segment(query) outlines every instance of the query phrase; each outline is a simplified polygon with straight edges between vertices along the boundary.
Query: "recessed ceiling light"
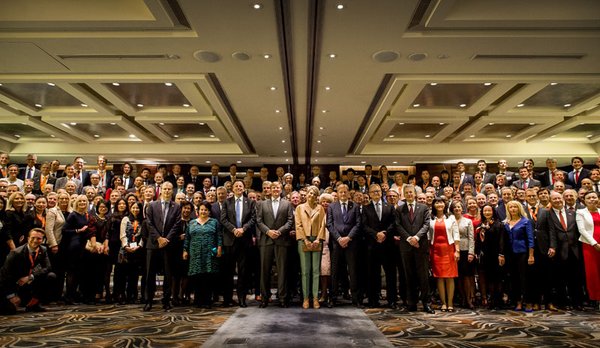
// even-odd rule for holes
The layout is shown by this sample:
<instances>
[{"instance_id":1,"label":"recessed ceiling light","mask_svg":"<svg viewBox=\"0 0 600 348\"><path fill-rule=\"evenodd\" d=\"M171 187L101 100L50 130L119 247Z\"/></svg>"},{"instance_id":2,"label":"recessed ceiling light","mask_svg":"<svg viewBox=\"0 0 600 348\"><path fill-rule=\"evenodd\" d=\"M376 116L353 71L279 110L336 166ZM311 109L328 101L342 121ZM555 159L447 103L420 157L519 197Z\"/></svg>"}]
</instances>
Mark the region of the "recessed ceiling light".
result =
<instances>
[{"instance_id":1,"label":"recessed ceiling light","mask_svg":"<svg viewBox=\"0 0 600 348\"><path fill-rule=\"evenodd\" d=\"M580 125L585 125L585 123L583 122L581 123L578 124Z\"/></svg>"},{"instance_id":2,"label":"recessed ceiling light","mask_svg":"<svg viewBox=\"0 0 600 348\"><path fill-rule=\"evenodd\" d=\"M326 86L325 89L327 91L331 90L331 87L330 86Z\"/></svg>"},{"instance_id":3,"label":"recessed ceiling light","mask_svg":"<svg viewBox=\"0 0 600 348\"><path fill-rule=\"evenodd\" d=\"M96 138L99 138L101 136L97 134L94 134L95 139Z\"/></svg>"},{"instance_id":4,"label":"recessed ceiling light","mask_svg":"<svg viewBox=\"0 0 600 348\"><path fill-rule=\"evenodd\" d=\"M286 150L284 150L284 154L287 154L289 152Z\"/></svg>"},{"instance_id":5,"label":"recessed ceiling light","mask_svg":"<svg viewBox=\"0 0 600 348\"><path fill-rule=\"evenodd\" d=\"M399 163L396 161L391 162L394 164L395 164Z\"/></svg>"},{"instance_id":6,"label":"recessed ceiling light","mask_svg":"<svg viewBox=\"0 0 600 348\"><path fill-rule=\"evenodd\" d=\"M276 108L275 113L280 113L281 112L278 108L277 110Z\"/></svg>"},{"instance_id":7,"label":"recessed ceiling light","mask_svg":"<svg viewBox=\"0 0 600 348\"><path fill-rule=\"evenodd\" d=\"M321 143L321 140L317 140L317 143Z\"/></svg>"},{"instance_id":8,"label":"recessed ceiling light","mask_svg":"<svg viewBox=\"0 0 600 348\"><path fill-rule=\"evenodd\" d=\"M433 82L429 84L432 86L436 86L439 84L437 83Z\"/></svg>"},{"instance_id":9,"label":"recessed ceiling light","mask_svg":"<svg viewBox=\"0 0 600 348\"><path fill-rule=\"evenodd\" d=\"M513 136L509 134L505 136L507 137L505 138L510 138Z\"/></svg>"},{"instance_id":10,"label":"recessed ceiling light","mask_svg":"<svg viewBox=\"0 0 600 348\"><path fill-rule=\"evenodd\" d=\"M57 137L53 134L50 135L51 138L54 138Z\"/></svg>"},{"instance_id":11,"label":"recessed ceiling light","mask_svg":"<svg viewBox=\"0 0 600 348\"><path fill-rule=\"evenodd\" d=\"M137 137L133 134L131 134L130 133L129 138L135 138Z\"/></svg>"},{"instance_id":12,"label":"recessed ceiling light","mask_svg":"<svg viewBox=\"0 0 600 348\"><path fill-rule=\"evenodd\" d=\"M316 150L315 153L318 154L321 152L318 150Z\"/></svg>"},{"instance_id":13,"label":"recessed ceiling light","mask_svg":"<svg viewBox=\"0 0 600 348\"><path fill-rule=\"evenodd\" d=\"M262 8L262 5L260 3L256 3L251 6L256 10L258 10Z\"/></svg>"},{"instance_id":14,"label":"recessed ceiling light","mask_svg":"<svg viewBox=\"0 0 600 348\"><path fill-rule=\"evenodd\" d=\"M289 162L289 159L284 160L287 162Z\"/></svg>"},{"instance_id":15,"label":"recessed ceiling light","mask_svg":"<svg viewBox=\"0 0 600 348\"><path fill-rule=\"evenodd\" d=\"M79 104L83 107L88 107L88 105L84 103Z\"/></svg>"},{"instance_id":16,"label":"recessed ceiling light","mask_svg":"<svg viewBox=\"0 0 600 348\"><path fill-rule=\"evenodd\" d=\"M441 126L445 125L445 123L441 122L438 124Z\"/></svg>"},{"instance_id":17,"label":"recessed ceiling light","mask_svg":"<svg viewBox=\"0 0 600 348\"><path fill-rule=\"evenodd\" d=\"M283 127L281 126L280 125L279 130L283 130Z\"/></svg>"},{"instance_id":18,"label":"recessed ceiling light","mask_svg":"<svg viewBox=\"0 0 600 348\"><path fill-rule=\"evenodd\" d=\"M237 164L241 164L243 162L241 160L237 160L236 162Z\"/></svg>"},{"instance_id":19,"label":"recessed ceiling light","mask_svg":"<svg viewBox=\"0 0 600 348\"><path fill-rule=\"evenodd\" d=\"M326 113L329 111L324 109L323 108L322 113Z\"/></svg>"},{"instance_id":20,"label":"recessed ceiling light","mask_svg":"<svg viewBox=\"0 0 600 348\"><path fill-rule=\"evenodd\" d=\"M487 82L483 84L485 85L483 86L489 86L493 83Z\"/></svg>"},{"instance_id":21,"label":"recessed ceiling light","mask_svg":"<svg viewBox=\"0 0 600 348\"><path fill-rule=\"evenodd\" d=\"M182 106L188 108L186 107L190 107L190 104L185 103L183 104L182 105Z\"/></svg>"},{"instance_id":22,"label":"recessed ceiling light","mask_svg":"<svg viewBox=\"0 0 600 348\"><path fill-rule=\"evenodd\" d=\"M210 134L209 137L213 138L216 136L214 134Z\"/></svg>"},{"instance_id":23,"label":"recessed ceiling light","mask_svg":"<svg viewBox=\"0 0 600 348\"><path fill-rule=\"evenodd\" d=\"M530 122L529 125L532 126L536 125L536 123L532 122Z\"/></svg>"},{"instance_id":24,"label":"recessed ceiling light","mask_svg":"<svg viewBox=\"0 0 600 348\"><path fill-rule=\"evenodd\" d=\"M426 137L424 138L429 138L432 136L428 134L424 136Z\"/></svg>"},{"instance_id":25,"label":"recessed ceiling light","mask_svg":"<svg viewBox=\"0 0 600 348\"><path fill-rule=\"evenodd\" d=\"M557 135L554 135L550 136L550 138L555 138L556 136Z\"/></svg>"},{"instance_id":26,"label":"recessed ceiling light","mask_svg":"<svg viewBox=\"0 0 600 348\"><path fill-rule=\"evenodd\" d=\"M55 84L50 82L46 84L50 85L48 86L55 86Z\"/></svg>"},{"instance_id":27,"label":"recessed ceiling light","mask_svg":"<svg viewBox=\"0 0 600 348\"><path fill-rule=\"evenodd\" d=\"M392 134L393 135L389 135L389 138L393 138L396 136Z\"/></svg>"},{"instance_id":28,"label":"recessed ceiling light","mask_svg":"<svg viewBox=\"0 0 600 348\"><path fill-rule=\"evenodd\" d=\"M518 104L517 107L522 107L526 104L522 103L520 104Z\"/></svg>"},{"instance_id":29,"label":"recessed ceiling light","mask_svg":"<svg viewBox=\"0 0 600 348\"><path fill-rule=\"evenodd\" d=\"M362 161L359 163L363 164L366 164L366 161Z\"/></svg>"},{"instance_id":30,"label":"recessed ceiling light","mask_svg":"<svg viewBox=\"0 0 600 348\"><path fill-rule=\"evenodd\" d=\"M179 138L179 135L176 134L172 136L175 138Z\"/></svg>"},{"instance_id":31,"label":"recessed ceiling light","mask_svg":"<svg viewBox=\"0 0 600 348\"><path fill-rule=\"evenodd\" d=\"M549 84L552 86L554 86L558 84L559 83L553 82Z\"/></svg>"},{"instance_id":32,"label":"recessed ceiling light","mask_svg":"<svg viewBox=\"0 0 600 348\"><path fill-rule=\"evenodd\" d=\"M78 124L75 122L71 122L70 125L75 126Z\"/></svg>"},{"instance_id":33,"label":"recessed ceiling light","mask_svg":"<svg viewBox=\"0 0 600 348\"><path fill-rule=\"evenodd\" d=\"M211 163L211 161L210 160L206 160L205 163Z\"/></svg>"},{"instance_id":34,"label":"recessed ceiling light","mask_svg":"<svg viewBox=\"0 0 600 348\"><path fill-rule=\"evenodd\" d=\"M590 134L585 137L589 138L594 137L592 136L594 135Z\"/></svg>"},{"instance_id":35,"label":"recessed ceiling light","mask_svg":"<svg viewBox=\"0 0 600 348\"><path fill-rule=\"evenodd\" d=\"M203 126L206 124L204 122L200 122L199 125Z\"/></svg>"},{"instance_id":36,"label":"recessed ceiling light","mask_svg":"<svg viewBox=\"0 0 600 348\"><path fill-rule=\"evenodd\" d=\"M399 121L398 125L403 125L406 123L400 122Z\"/></svg>"},{"instance_id":37,"label":"recessed ceiling light","mask_svg":"<svg viewBox=\"0 0 600 348\"><path fill-rule=\"evenodd\" d=\"M275 91L277 88L278 87L272 86L270 88L271 91Z\"/></svg>"},{"instance_id":38,"label":"recessed ceiling light","mask_svg":"<svg viewBox=\"0 0 600 348\"><path fill-rule=\"evenodd\" d=\"M17 138L18 138L22 137L18 134L13 135Z\"/></svg>"},{"instance_id":39,"label":"recessed ceiling light","mask_svg":"<svg viewBox=\"0 0 600 348\"><path fill-rule=\"evenodd\" d=\"M320 130L323 130L325 128L323 127L319 127Z\"/></svg>"},{"instance_id":40,"label":"recessed ceiling light","mask_svg":"<svg viewBox=\"0 0 600 348\"><path fill-rule=\"evenodd\" d=\"M337 57L337 55L333 53L331 53L327 56L331 59L333 59Z\"/></svg>"},{"instance_id":41,"label":"recessed ceiling light","mask_svg":"<svg viewBox=\"0 0 600 348\"><path fill-rule=\"evenodd\" d=\"M37 103L34 105L39 108L43 107L42 106L41 104Z\"/></svg>"},{"instance_id":42,"label":"recessed ceiling light","mask_svg":"<svg viewBox=\"0 0 600 348\"><path fill-rule=\"evenodd\" d=\"M285 139L280 141L283 143L287 142L286 141Z\"/></svg>"},{"instance_id":43,"label":"recessed ceiling light","mask_svg":"<svg viewBox=\"0 0 600 348\"><path fill-rule=\"evenodd\" d=\"M111 84L114 86L120 86L120 83L114 82Z\"/></svg>"},{"instance_id":44,"label":"recessed ceiling light","mask_svg":"<svg viewBox=\"0 0 600 348\"><path fill-rule=\"evenodd\" d=\"M4 84L0 83L0 87L1 86Z\"/></svg>"},{"instance_id":45,"label":"recessed ceiling light","mask_svg":"<svg viewBox=\"0 0 600 348\"><path fill-rule=\"evenodd\" d=\"M271 59L269 58L273 57L269 54L265 54L264 53L263 58L267 59Z\"/></svg>"},{"instance_id":46,"label":"recessed ceiling light","mask_svg":"<svg viewBox=\"0 0 600 348\"><path fill-rule=\"evenodd\" d=\"M565 104L564 103L564 107L569 107L572 105L569 103Z\"/></svg>"},{"instance_id":47,"label":"recessed ceiling light","mask_svg":"<svg viewBox=\"0 0 600 348\"><path fill-rule=\"evenodd\" d=\"M418 108L416 107L420 107L420 104L416 103L417 104L413 104L413 107Z\"/></svg>"},{"instance_id":48,"label":"recessed ceiling light","mask_svg":"<svg viewBox=\"0 0 600 348\"><path fill-rule=\"evenodd\" d=\"M488 123L489 126L492 126L496 123L493 122Z\"/></svg>"},{"instance_id":49,"label":"recessed ceiling light","mask_svg":"<svg viewBox=\"0 0 600 348\"><path fill-rule=\"evenodd\" d=\"M163 126L166 124L164 122L160 122L159 125Z\"/></svg>"},{"instance_id":50,"label":"recessed ceiling light","mask_svg":"<svg viewBox=\"0 0 600 348\"><path fill-rule=\"evenodd\" d=\"M336 7L338 10L343 10L345 6L342 4L337 4Z\"/></svg>"},{"instance_id":51,"label":"recessed ceiling light","mask_svg":"<svg viewBox=\"0 0 600 348\"><path fill-rule=\"evenodd\" d=\"M110 125L114 125L113 126L117 124L115 122L111 122Z\"/></svg>"},{"instance_id":52,"label":"recessed ceiling light","mask_svg":"<svg viewBox=\"0 0 600 348\"><path fill-rule=\"evenodd\" d=\"M137 107L141 108L145 106L144 105L140 103L139 104L138 102Z\"/></svg>"},{"instance_id":53,"label":"recessed ceiling light","mask_svg":"<svg viewBox=\"0 0 600 348\"><path fill-rule=\"evenodd\" d=\"M476 136L474 135L470 135L470 138L474 138Z\"/></svg>"},{"instance_id":54,"label":"recessed ceiling light","mask_svg":"<svg viewBox=\"0 0 600 348\"><path fill-rule=\"evenodd\" d=\"M171 87L169 86L173 86L173 83L169 82L166 82L165 85L166 86Z\"/></svg>"},{"instance_id":55,"label":"recessed ceiling light","mask_svg":"<svg viewBox=\"0 0 600 348\"><path fill-rule=\"evenodd\" d=\"M460 104L459 107L463 108L467 106L467 105L463 103L464 104Z\"/></svg>"}]
</instances>

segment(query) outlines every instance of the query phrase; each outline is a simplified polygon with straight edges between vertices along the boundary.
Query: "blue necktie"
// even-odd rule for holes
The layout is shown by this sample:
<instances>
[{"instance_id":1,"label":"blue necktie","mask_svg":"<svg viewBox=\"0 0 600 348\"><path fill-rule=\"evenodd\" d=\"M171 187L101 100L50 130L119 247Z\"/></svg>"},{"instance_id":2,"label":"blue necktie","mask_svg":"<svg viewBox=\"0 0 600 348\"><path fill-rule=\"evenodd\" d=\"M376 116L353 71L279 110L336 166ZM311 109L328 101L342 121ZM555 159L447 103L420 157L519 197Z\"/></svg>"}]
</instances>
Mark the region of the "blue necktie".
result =
<instances>
[{"instance_id":1,"label":"blue necktie","mask_svg":"<svg viewBox=\"0 0 600 348\"><path fill-rule=\"evenodd\" d=\"M236 227L239 228L242 226L242 202L241 197L240 199L236 199L236 204L235 208L236 212Z\"/></svg>"}]
</instances>

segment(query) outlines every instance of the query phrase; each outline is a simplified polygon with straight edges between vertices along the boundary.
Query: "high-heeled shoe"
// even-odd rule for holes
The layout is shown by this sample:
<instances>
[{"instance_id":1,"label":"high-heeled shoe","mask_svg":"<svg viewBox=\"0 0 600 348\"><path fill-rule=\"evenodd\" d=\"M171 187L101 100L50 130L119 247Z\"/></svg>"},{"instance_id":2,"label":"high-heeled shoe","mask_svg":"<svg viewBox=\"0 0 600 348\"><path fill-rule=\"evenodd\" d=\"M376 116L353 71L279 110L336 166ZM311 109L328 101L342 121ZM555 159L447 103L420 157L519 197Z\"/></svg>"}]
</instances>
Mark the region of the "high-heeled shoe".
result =
<instances>
[{"instance_id":1,"label":"high-heeled shoe","mask_svg":"<svg viewBox=\"0 0 600 348\"><path fill-rule=\"evenodd\" d=\"M303 309L308 309L310 307L309 300L310 299L304 299L302 306Z\"/></svg>"},{"instance_id":2,"label":"high-heeled shoe","mask_svg":"<svg viewBox=\"0 0 600 348\"><path fill-rule=\"evenodd\" d=\"M320 308L320 304L318 300L318 299L315 298L313 301L313 307L314 309L318 309Z\"/></svg>"}]
</instances>

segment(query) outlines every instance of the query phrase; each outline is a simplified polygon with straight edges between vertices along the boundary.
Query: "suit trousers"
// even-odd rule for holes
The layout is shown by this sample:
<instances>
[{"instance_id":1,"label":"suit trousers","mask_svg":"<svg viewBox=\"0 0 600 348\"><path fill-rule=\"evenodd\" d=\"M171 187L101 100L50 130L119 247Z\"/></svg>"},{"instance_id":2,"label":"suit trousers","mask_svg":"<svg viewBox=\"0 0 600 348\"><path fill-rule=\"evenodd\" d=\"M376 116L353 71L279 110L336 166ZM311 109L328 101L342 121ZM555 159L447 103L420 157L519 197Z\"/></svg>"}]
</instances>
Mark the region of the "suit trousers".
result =
<instances>
[{"instance_id":1,"label":"suit trousers","mask_svg":"<svg viewBox=\"0 0 600 348\"><path fill-rule=\"evenodd\" d=\"M359 293L358 282L358 243L354 240L350 242L346 248L342 248L337 241L333 241L332 259L331 260L332 268L331 272L332 276L332 295L334 300L339 291L340 283L344 284L346 273L349 277L349 281L352 298L352 302L357 303L362 298L362 294ZM345 271L347 266L347 274Z\"/></svg>"},{"instance_id":2,"label":"suit trousers","mask_svg":"<svg viewBox=\"0 0 600 348\"><path fill-rule=\"evenodd\" d=\"M145 299L147 303L153 301L156 289L156 275L162 266L164 276L163 285L163 296L162 300L163 304L169 302L171 298L171 289L172 277L171 272L170 257L168 257L168 246L161 249L147 249L146 258L146 276Z\"/></svg>"},{"instance_id":3,"label":"suit trousers","mask_svg":"<svg viewBox=\"0 0 600 348\"><path fill-rule=\"evenodd\" d=\"M428 304L430 300L429 273L429 255L428 248L424 249L422 243L419 248L415 248L409 245L406 247L400 249L404 271L406 278L406 283L407 301L409 306L416 306L418 297L423 304ZM405 241L401 241L401 243L408 243Z\"/></svg>"},{"instance_id":4,"label":"suit trousers","mask_svg":"<svg viewBox=\"0 0 600 348\"><path fill-rule=\"evenodd\" d=\"M554 290L556 290L556 276L551 274L556 270L558 266L556 262L557 256L550 258L548 256L541 253L538 248L535 248L534 255L535 262L533 268L531 285L532 301L535 303L543 304L555 303Z\"/></svg>"},{"instance_id":5,"label":"suit trousers","mask_svg":"<svg viewBox=\"0 0 600 348\"><path fill-rule=\"evenodd\" d=\"M303 241L298 241L298 251L300 258L301 277L302 289L304 299L311 298L316 298L318 297L320 273L322 251L303 251ZM308 240L313 241L317 238L315 237L307 237Z\"/></svg>"},{"instance_id":6,"label":"suit trousers","mask_svg":"<svg viewBox=\"0 0 600 348\"><path fill-rule=\"evenodd\" d=\"M569 247L569 254L566 260L562 260L558 261L559 277L558 275L557 290L558 300L560 305L568 305L570 300L572 306L581 306L583 299L583 276L580 259L577 258Z\"/></svg>"},{"instance_id":7,"label":"suit trousers","mask_svg":"<svg viewBox=\"0 0 600 348\"><path fill-rule=\"evenodd\" d=\"M263 302L267 302L271 295L271 271L274 259L276 264L277 274L278 293L280 301L289 301L289 297L287 291L287 280L286 273L287 255L288 247L284 245L276 245L272 244L270 245L260 246L260 263L261 267L260 278L260 287L262 299Z\"/></svg>"},{"instance_id":8,"label":"suit trousers","mask_svg":"<svg viewBox=\"0 0 600 348\"><path fill-rule=\"evenodd\" d=\"M224 303L231 303L233 298L234 276L236 269L238 274L236 291L237 291L238 300L245 299L247 292L247 270L249 247L245 244L238 241L235 241L233 245L224 247L223 260L223 293Z\"/></svg>"},{"instance_id":9,"label":"suit trousers","mask_svg":"<svg viewBox=\"0 0 600 348\"><path fill-rule=\"evenodd\" d=\"M528 253L516 253L511 255L510 259L510 284L512 291L512 301L519 302L523 301L527 302L531 302L531 285L529 281L530 271L533 268L528 265Z\"/></svg>"},{"instance_id":10,"label":"suit trousers","mask_svg":"<svg viewBox=\"0 0 600 348\"><path fill-rule=\"evenodd\" d=\"M388 303L397 303L397 282L395 262L395 254L397 251L394 244L387 241L383 243L375 243L368 245L368 254L367 258L368 268L368 283L367 292L369 304L374 304L378 303L381 286L381 268L383 267L385 273L386 283L386 296Z\"/></svg>"}]
</instances>

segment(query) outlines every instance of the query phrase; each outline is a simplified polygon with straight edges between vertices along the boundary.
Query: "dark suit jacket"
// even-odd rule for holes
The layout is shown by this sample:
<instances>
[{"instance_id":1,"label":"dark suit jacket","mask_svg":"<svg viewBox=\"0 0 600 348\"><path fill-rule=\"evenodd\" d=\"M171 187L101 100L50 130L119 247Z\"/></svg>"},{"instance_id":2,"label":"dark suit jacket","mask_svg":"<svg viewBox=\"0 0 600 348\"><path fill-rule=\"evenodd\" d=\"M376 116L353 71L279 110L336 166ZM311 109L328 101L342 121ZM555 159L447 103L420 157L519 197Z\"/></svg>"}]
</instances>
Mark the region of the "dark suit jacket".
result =
<instances>
[{"instance_id":1,"label":"dark suit jacket","mask_svg":"<svg viewBox=\"0 0 600 348\"><path fill-rule=\"evenodd\" d=\"M19 279L30 274L31 273L35 277L41 276L49 273L51 268L50 261L45 247L41 246L39 247L37 257L35 258L33 268L32 267L30 259L30 253L27 245L23 245L10 252L4 264L0 270L0 296L5 296L9 294L17 292L18 287L17 282Z\"/></svg>"},{"instance_id":2,"label":"dark suit jacket","mask_svg":"<svg viewBox=\"0 0 600 348\"><path fill-rule=\"evenodd\" d=\"M347 210L345 218L342 213L342 204L338 201L329 205L327 212L327 228L330 234L330 238L332 241L336 241L341 237L349 237L353 240L357 239L361 230L361 213L358 204L355 203L349 200L347 203Z\"/></svg>"},{"instance_id":3,"label":"dark suit jacket","mask_svg":"<svg viewBox=\"0 0 600 348\"><path fill-rule=\"evenodd\" d=\"M84 170L83 171L81 177L82 177L81 181L82 185L82 187L91 185L90 173L88 171ZM77 173L75 175L77 178Z\"/></svg>"},{"instance_id":4,"label":"dark suit jacket","mask_svg":"<svg viewBox=\"0 0 600 348\"><path fill-rule=\"evenodd\" d=\"M41 183L41 174L34 178L34 183L33 192L37 194L42 194L42 192L40 187ZM46 184L50 184L54 185L56 182L57 180L58 179L49 175L48 176L46 183Z\"/></svg>"},{"instance_id":5,"label":"dark suit jacket","mask_svg":"<svg viewBox=\"0 0 600 348\"><path fill-rule=\"evenodd\" d=\"M26 168L28 167L20 167L19 170L17 177L18 178L22 180L25 180L26 176ZM34 167L34 171L32 179L33 179L41 174L41 171L38 169Z\"/></svg>"},{"instance_id":6,"label":"dark suit jacket","mask_svg":"<svg viewBox=\"0 0 600 348\"><path fill-rule=\"evenodd\" d=\"M475 184L473 176L471 174L465 173L464 177L461 184L461 189L463 185L468 182L470 183L474 186Z\"/></svg>"},{"instance_id":7,"label":"dark suit jacket","mask_svg":"<svg viewBox=\"0 0 600 348\"><path fill-rule=\"evenodd\" d=\"M540 206L537 212L537 220L534 224L535 244L539 252L543 255L547 255L549 248L556 248L556 240L552 240L549 231L549 216L551 215L549 210ZM528 209L526 210L528 214L529 215Z\"/></svg>"},{"instance_id":8,"label":"dark suit jacket","mask_svg":"<svg viewBox=\"0 0 600 348\"><path fill-rule=\"evenodd\" d=\"M401 250L408 250L415 249L405 240L412 236L418 236L420 247L417 249L422 252L428 252L429 248L428 233L430 225L430 210L426 205L418 203L417 202L414 210L414 218L412 222L410 221L409 210L408 206L404 200L401 205L397 208L398 212L398 230L400 237L400 246Z\"/></svg>"},{"instance_id":9,"label":"dark suit jacket","mask_svg":"<svg viewBox=\"0 0 600 348\"><path fill-rule=\"evenodd\" d=\"M239 238L235 237L233 231L236 227L235 196L225 200L221 213L220 220L223 227L223 246L233 246L237 239L242 243L249 245L251 244L252 236L255 231L256 225L256 202L244 196L242 198L242 219L241 219L244 235Z\"/></svg>"},{"instance_id":10,"label":"dark suit jacket","mask_svg":"<svg viewBox=\"0 0 600 348\"><path fill-rule=\"evenodd\" d=\"M547 169L542 172L541 172L536 175L533 177L539 181L540 181L542 187L548 187L552 185L550 171ZM565 174L565 178L567 178L566 172ZM557 171L561 171L558 168Z\"/></svg>"},{"instance_id":11,"label":"dark suit jacket","mask_svg":"<svg viewBox=\"0 0 600 348\"><path fill-rule=\"evenodd\" d=\"M259 246L273 245L290 246L293 244L294 240L290 237L289 233L294 227L293 207L289 201L283 199L279 199L279 204L277 213L275 218L272 205L272 200L265 200L257 203L257 212L256 216L258 237L258 242ZM268 230L276 230L282 234L279 237L275 239L270 238L267 234Z\"/></svg>"},{"instance_id":12,"label":"dark suit jacket","mask_svg":"<svg viewBox=\"0 0 600 348\"><path fill-rule=\"evenodd\" d=\"M134 188L134 185L135 177L132 175L129 176L129 181L126 186L126 190L128 190ZM123 180L124 186L125 184L125 179L121 176ZM173 186L176 187L176 185Z\"/></svg>"},{"instance_id":13,"label":"dark suit jacket","mask_svg":"<svg viewBox=\"0 0 600 348\"><path fill-rule=\"evenodd\" d=\"M515 181L519 179L518 174L517 176L514 172L507 170L502 174L504 174L506 179L505 181L505 185L507 186L511 186L511 184ZM495 181L494 184L495 185L496 185ZM496 174L497 175L501 173Z\"/></svg>"},{"instance_id":14,"label":"dark suit jacket","mask_svg":"<svg viewBox=\"0 0 600 348\"><path fill-rule=\"evenodd\" d=\"M107 188L105 189L111 188L111 185L114 174L112 171L106 170L105 169L106 177L106 181L103 186ZM89 172L89 175L94 174L99 174L97 169ZM91 184L91 178L90 180L90 186Z\"/></svg>"},{"instance_id":15,"label":"dark suit jacket","mask_svg":"<svg viewBox=\"0 0 600 348\"><path fill-rule=\"evenodd\" d=\"M482 181L484 185L488 183L490 183L494 185L495 187L496 183L496 175L490 172L486 171Z\"/></svg>"},{"instance_id":16,"label":"dark suit jacket","mask_svg":"<svg viewBox=\"0 0 600 348\"><path fill-rule=\"evenodd\" d=\"M367 179L367 177L368 176L364 175L365 179L367 182L366 184L367 188L372 184L380 184L380 179L374 175L371 175L371 178L370 183Z\"/></svg>"},{"instance_id":17,"label":"dark suit jacket","mask_svg":"<svg viewBox=\"0 0 600 348\"><path fill-rule=\"evenodd\" d=\"M178 204L170 200L167 203L169 208L168 209L165 222L163 227L163 216L161 200L160 199L150 203L150 207L147 211L147 228L148 236L147 249L158 249L158 237L164 237L168 239L172 242L177 237L180 230L181 218L181 208Z\"/></svg>"},{"instance_id":18,"label":"dark suit jacket","mask_svg":"<svg viewBox=\"0 0 600 348\"><path fill-rule=\"evenodd\" d=\"M535 186L540 187L541 187L541 185L540 181L530 178L529 181L527 188L530 188ZM523 188L524 183L525 181L521 179L518 180L513 182L512 185L518 188Z\"/></svg>"},{"instance_id":19,"label":"dark suit jacket","mask_svg":"<svg viewBox=\"0 0 600 348\"><path fill-rule=\"evenodd\" d=\"M559 219L552 208L548 213L549 216L548 221L549 233L552 247L556 249L556 256L561 260L567 260L570 248L578 260L580 257L579 241L578 240L580 235L577 227L575 213L566 210L566 221L567 229L565 230L562 226Z\"/></svg>"},{"instance_id":20,"label":"dark suit jacket","mask_svg":"<svg viewBox=\"0 0 600 348\"><path fill-rule=\"evenodd\" d=\"M569 185L573 186L578 191L581 186L581 181L585 178L589 178L591 171L585 168L582 168L578 178L578 181L576 183L575 176L575 172L574 170L568 173L566 180Z\"/></svg>"},{"instance_id":21,"label":"dark suit jacket","mask_svg":"<svg viewBox=\"0 0 600 348\"><path fill-rule=\"evenodd\" d=\"M347 185L349 188L349 190L358 190L359 186L357 181L354 180L352 181L347 180L342 182Z\"/></svg>"},{"instance_id":22,"label":"dark suit jacket","mask_svg":"<svg viewBox=\"0 0 600 348\"><path fill-rule=\"evenodd\" d=\"M203 186L202 184L203 178L199 175L195 177L195 181L194 179L193 181L191 175L186 175L185 178L185 183L186 187L189 183L193 183L195 186L195 192L201 190Z\"/></svg>"},{"instance_id":23,"label":"dark suit jacket","mask_svg":"<svg viewBox=\"0 0 600 348\"><path fill-rule=\"evenodd\" d=\"M374 203L372 202L368 205L363 207L361 219L361 224L366 236L368 245L375 245L380 244L376 242L377 238L376 236L378 232L384 231L386 235L386 240L381 244L394 244L394 237L397 233L397 215L395 208L381 200L382 207L381 220L379 220L376 212Z\"/></svg>"}]
</instances>

